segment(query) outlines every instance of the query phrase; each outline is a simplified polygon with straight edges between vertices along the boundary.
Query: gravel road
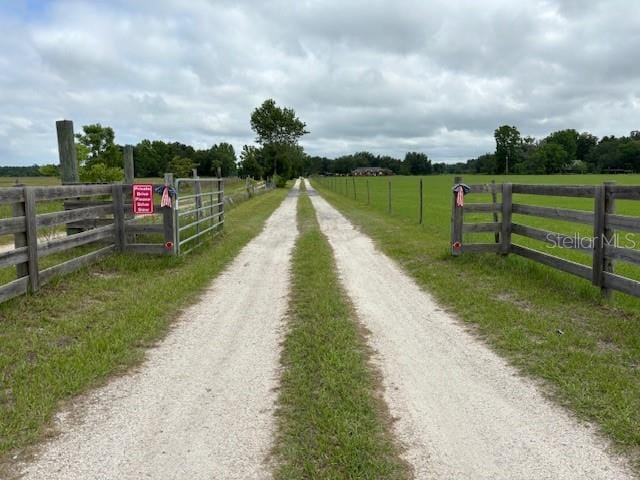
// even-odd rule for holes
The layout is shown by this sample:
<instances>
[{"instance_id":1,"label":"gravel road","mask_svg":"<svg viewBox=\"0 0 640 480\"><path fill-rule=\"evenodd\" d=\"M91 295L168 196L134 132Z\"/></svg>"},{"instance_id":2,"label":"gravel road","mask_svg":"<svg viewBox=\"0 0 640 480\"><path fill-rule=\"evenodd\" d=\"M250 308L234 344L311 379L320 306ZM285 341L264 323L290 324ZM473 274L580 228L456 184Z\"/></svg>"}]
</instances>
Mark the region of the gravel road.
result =
<instances>
[{"instance_id":1,"label":"gravel road","mask_svg":"<svg viewBox=\"0 0 640 480\"><path fill-rule=\"evenodd\" d=\"M321 227L333 247L341 279L357 310L358 318L371 333L368 340L375 353L374 360L383 377L384 397L394 418L395 435L405 447L404 457L414 468L416 478L445 480L590 479L624 480L633 478L624 461L611 453L606 442L601 439L587 426L578 423L566 411L547 400L536 386L518 373L448 314L392 261L375 247L371 239L355 229L351 223L320 197L310 192Z\"/></svg>"},{"instance_id":2,"label":"gravel road","mask_svg":"<svg viewBox=\"0 0 640 480\"><path fill-rule=\"evenodd\" d=\"M149 351L147 359L137 372L111 381L108 385L89 394L75 407L58 416L57 427L62 433L43 446L33 463L24 466L25 479L42 480L123 479L253 479L270 477L267 459L275 430L274 413L281 347L288 296L290 258L296 235L296 207L298 182L290 195L269 219L262 233L247 245L233 262L206 290L198 303L185 310L168 336L158 347Z\"/></svg>"}]
</instances>

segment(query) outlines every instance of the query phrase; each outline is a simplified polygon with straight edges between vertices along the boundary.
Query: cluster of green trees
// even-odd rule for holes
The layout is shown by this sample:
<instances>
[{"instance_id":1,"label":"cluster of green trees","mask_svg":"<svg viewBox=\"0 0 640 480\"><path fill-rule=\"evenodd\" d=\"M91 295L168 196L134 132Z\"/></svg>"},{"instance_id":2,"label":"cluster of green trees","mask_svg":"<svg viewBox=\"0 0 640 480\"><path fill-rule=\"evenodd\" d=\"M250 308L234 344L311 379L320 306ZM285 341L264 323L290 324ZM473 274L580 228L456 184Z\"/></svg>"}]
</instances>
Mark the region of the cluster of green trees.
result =
<instances>
[{"instance_id":1,"label":"cluster of green trees","mask_svg":"<svg viewBox=\"0 0 640 480\"><path fill-rule=\"evenodd\" d=\"M632 131L628 137L605 136L600 139L588 132L580 133L573 129L567 129L554 132L539 141L529 136L523 137L515 126L502 125L495 130L496 150L493 154L489 153L467 161L445 166L447 173L474 173L497 174L509 173L524 174L593 173L607 173L640 172L640 131Z\"/></svg>"},{"instance_id":2,"label":"cluster of green trees","mask_svg":"<svg viewBox=\"0 0 640 480\"><path fill-rule=\"evenodd\" d=\"M251 128L256 133L258 146L244 146L241 152L239 166L233 145L223 142L206 149L197 149L179 142L166 142L159 140L143 140L134 146L134 162L136 177L158 177L170 171L179 177L190 176L194 167L202 176L215 176L219 168L223 176L245 175L258 178L276 176L283 182L292 177L309 173L309 158L297 141L307 133L306 124L297 117L293 109L278 107L273 99L268 99L251 114ZM111 127L95 124L83 126L82 133L76 134L76 148L81 181L106 182L120 180L123 176L123 147L115 143L115 134ZM40 167L37 174L56 175L60 172L53 165Z\"/></svg>"},{"instance_id":3,"label":"cluster of green trees","mask_svg":"<svg viewBox=\"0 0 640 480\"><path fill-rule=\"evenodd\" d=\"M587 132L580 133L573 129L556 131L539 141L530 136L523 137L515 126L504 125L495 130L496 149L494 153L488 153L467 161L450 164L442 162L434 163L423 153L409 151L402 160L388 156L377 156L369 152L362 152L339 157L333 160L323 157L309 157L304 163L304 172L314 174L348 174L357 167L372 166L387 168L395 174L407 175L454 174L470 173L479 174L503 174L507 173L528 174L589 173L607 173L640 172L640 131L632 131L629 136L618 137L606 136L601 139Z\"/></svg>"},{"instance_id":4,"label":"cluster of green trees","mask_svg":"<svg viewBox=\"0 0 640 480\"><path fill-rule=\"evenodd\" d=\"M36 164L31 166L0 166L0 177L29 177L46 176L41 172L41 167Z\"/></svg>"},{"instance_id":5,"label":"cluster of green trees","mask_svg":"<svg viewBox=\"0 0 640 480\"><path fill-rule=\"evenodd\" d=\"M219 167L223 176L232 176L237 174L236 156L233 145L224 142L214 145L208 149L195 149L191 146L176 142L169 143L158 140L153 141L145 139L134 146L134 160L136 176L141 177L158 177L169 171L179 177L185 177L190 176L193 168L197 168L199 174L203 176L215 176Z\"/></svg>"},{"instance_id":6,"label":"cluster of green trees","mask_svg":"<svg viewBox=\"0 0 640 480\"><path fill-rule=\"evenodd\" d=\"M434 173L434 166L426 154L417 152L408 152L405 156L403 160L388 156L375 155L365 151L343 156L333 159L315 156L306 158L303 163L303 170L306 175L315 174L348 174L358 167L381 167L389 170L395 174L404 175L426 175Z\"/></svg>"}]
</instances>

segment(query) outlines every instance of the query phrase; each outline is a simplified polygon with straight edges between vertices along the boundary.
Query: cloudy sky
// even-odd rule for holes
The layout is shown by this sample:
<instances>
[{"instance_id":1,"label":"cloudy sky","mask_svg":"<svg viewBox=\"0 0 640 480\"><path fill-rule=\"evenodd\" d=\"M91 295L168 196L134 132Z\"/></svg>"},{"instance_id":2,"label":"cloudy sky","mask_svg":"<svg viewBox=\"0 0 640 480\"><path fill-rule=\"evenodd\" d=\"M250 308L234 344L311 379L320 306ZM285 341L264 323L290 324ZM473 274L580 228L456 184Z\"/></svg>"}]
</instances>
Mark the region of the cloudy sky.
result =
<instances>
[{"instance_id":1,"label":"cloudy sky","mask_svg":"<svg viewBox=\"0 0 640 480\"><path fill-rule=\"evenodd\" d=\"M539 138L557 129L574 128L601 136L607 134L624 135L640 127L640 13L637 0L459 1L296 0L282 1L128 0L90 1L0 0L0 165L13 165L57 162L55 120L73 119L77 130L87 122L113 126L118 144L135 143L144 138L182 141L200 148L227 140L238 149L255 139L248 122L252 110L268 97L294 109L312 132L302 141L307 153L332 156L363 150L402 157L407 150L426 152L434 161L464 160L494 149L493 131L500 124L515 124L522 132Z\"/></svg>"}]
</instances>

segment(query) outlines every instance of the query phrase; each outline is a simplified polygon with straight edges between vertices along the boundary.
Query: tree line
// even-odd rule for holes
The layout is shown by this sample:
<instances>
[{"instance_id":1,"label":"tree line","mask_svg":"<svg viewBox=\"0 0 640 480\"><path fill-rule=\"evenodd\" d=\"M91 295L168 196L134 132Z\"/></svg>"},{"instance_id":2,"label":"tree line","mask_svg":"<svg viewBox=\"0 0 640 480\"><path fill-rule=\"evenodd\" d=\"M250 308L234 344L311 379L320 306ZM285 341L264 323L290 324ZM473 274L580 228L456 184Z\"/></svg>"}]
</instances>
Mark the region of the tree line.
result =
<instances>
[{"instance_id":1,"label":"tree line","mask_svg":"<svg viewBox=\"0 0 640 480\"><path fill-rule=\"evenodd\" d=\"M136 177L160 177L168 171L179 177L190 176L194 167L201 176L216 176L219 169L223 176L241 175L257 178L274 177L282 183L288 179L302 175L325 174L336 175L348 174L359 167L380 167L398 175L461 174L502 174L623 173L640 172L640 131L634 130L628 136L616 137L612 135L599 138L588 132L580 133L574 129L558 130L539 140L529 136L522 136L517 127L503 124L494 131L495 151L463 162L448 164L443 162L435 163L423 152L407 152L402 159L386 155L378 155L365 151L341 156L334 159L306 154L298 140L309 132L292 108L278 107L273 99L267 99L250 115L250 125L256 136L256 145L244 145L238 159L232 144L223 142L201 150L179 142L145 139L133 147ZM76 146L81 181L92 182L121 180L123 176L123 147L115 143L115 134L111 127L95 124L83 126L82 133L76 134ZM57 165L34 166L28 167L0 167L0 176L12 176L59 175Z\"/></svg>"},{"instance_id":2,"label":"tree line","mask_svg":"<svg viewBox=\"0 0 640 480\"><path fill-rule=\"evenodd\" d=\"M408 152L403 159L363 152L343 156L333 159L322 157L310 157L306 160L305 169L312 174L348 174L356 168L369 166L386 168L395 174L406 175L451 174L518 174L605 173L640 173L640 131L632 131L628 136L616 137L612 135L599 138L588 132L579 133L574 129L558 130L539 140L529 136L523 137L515 126L502 125L495 130L496 150L466 161L449 164L442 162L436 163L431 161L426 154L418 152Z\"/></svg>"},{"instance_id":3,"label":"tree line","mask_svg":"<svg viewBox=\"0 0 640 480\"><path fill-rule=\"evenodd\" d=\"M517 174L606 173L640 173L640 131L634 130L627 136L616 137L613 135L600 138L588 132L579 132L574 129L558 130L539 140L529 136L523 137L515 126L504 125L497 128L494 133L496 148L495 153L488 153L467 161L446 166L448 173Z\"/></svg>"}]
</instances>

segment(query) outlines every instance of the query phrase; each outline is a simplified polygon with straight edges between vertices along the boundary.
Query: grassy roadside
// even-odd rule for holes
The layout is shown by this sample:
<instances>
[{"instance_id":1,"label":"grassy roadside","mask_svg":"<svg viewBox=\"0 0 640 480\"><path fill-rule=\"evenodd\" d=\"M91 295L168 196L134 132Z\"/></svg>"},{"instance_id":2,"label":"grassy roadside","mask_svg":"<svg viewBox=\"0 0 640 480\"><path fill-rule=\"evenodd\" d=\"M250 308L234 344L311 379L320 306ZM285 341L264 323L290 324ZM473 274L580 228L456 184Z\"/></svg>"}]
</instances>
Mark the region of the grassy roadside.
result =
<instances>
[{"instance_id":1,"label":"grassy roadside","mask_svg":"<svg viewBox=\"0 0 640 480\"><path fill-rule=\"evenodd\" d=\"M279 431L276 453L279 462L275 477L281 479L385 478L390 479L408 478L408 470L399 458L388 429L382 401L377 396L375 378L367 363L367 353L365 343L354 319L352 308L338 282L331 248L319 229L311 202L304 194L298 202L298 225L300 232L293 257L293 284L290 305L290 329L284 342L283 361L284 369L279 397Z\"/></svg>"},{"instance_id":2,"label":"grassy roadside","mask_svg":"<svg viewBox=\"0 0 640 480\"><path fill-rule=\"evenodd\" d=\"M132 255L115 255L96 265L65 277L45 288L36 295L18 298L0 305L0 458L13 448L24 446L38 439L58 407L60 402L102 382L111 374L123 372L143 358L145 349L165 334L182 307L195 300L200 292L237 254L241 248L260 232L265 221L286 195L286 190L278 189L239 205L225 217L225 232L208 246L181 258Z\"/></svg>"},{"instance_id":3,"label":"grassy roadside","mask_svg":"<svg viewBox=\"0 0 640 480\"><path fill-rule=\"evenodd\" d=\"M593 421L623 450L627 452L638 467L640 457L640 311L621 302L611 303L603 302L585 285L569 280L567 275L515 256L472 255L453 258L448 255L448 245L427 228L416 225L413 220L390 216L332 192L315 182L324 197L374 240L382 251L399 262L413 278L470 326L493 347L524 373L544 380L549 392L560 403L570 408L581 418Z\"/></svg>"}]
</instances>

